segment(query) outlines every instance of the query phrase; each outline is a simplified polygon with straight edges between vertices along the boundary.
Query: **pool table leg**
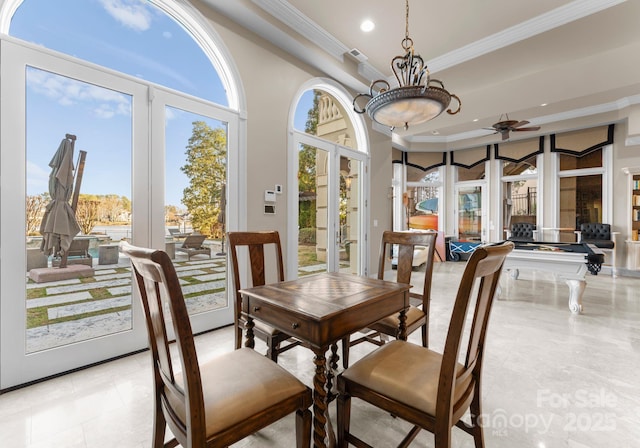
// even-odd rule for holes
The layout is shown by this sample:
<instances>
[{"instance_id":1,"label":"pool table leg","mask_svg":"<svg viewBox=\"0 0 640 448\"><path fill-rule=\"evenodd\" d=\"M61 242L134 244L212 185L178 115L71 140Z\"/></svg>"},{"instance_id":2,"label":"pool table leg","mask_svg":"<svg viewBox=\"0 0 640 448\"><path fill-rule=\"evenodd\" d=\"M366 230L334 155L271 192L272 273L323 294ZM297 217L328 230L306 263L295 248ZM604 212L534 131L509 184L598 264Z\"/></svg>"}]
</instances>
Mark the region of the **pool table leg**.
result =
<instances>
[{"instance_id":1,"label":"pool table leg","mask_svg":"<svg viewBox=\"0 0 640 448\"><path fill-rule=\"evenodd\" d=\"M586 280L570 279L565 280L570 289L569 302L569 308L572 314L578 314L582 313L582 298L584 290L586 286Z\"/></svg>"}]
</instances>

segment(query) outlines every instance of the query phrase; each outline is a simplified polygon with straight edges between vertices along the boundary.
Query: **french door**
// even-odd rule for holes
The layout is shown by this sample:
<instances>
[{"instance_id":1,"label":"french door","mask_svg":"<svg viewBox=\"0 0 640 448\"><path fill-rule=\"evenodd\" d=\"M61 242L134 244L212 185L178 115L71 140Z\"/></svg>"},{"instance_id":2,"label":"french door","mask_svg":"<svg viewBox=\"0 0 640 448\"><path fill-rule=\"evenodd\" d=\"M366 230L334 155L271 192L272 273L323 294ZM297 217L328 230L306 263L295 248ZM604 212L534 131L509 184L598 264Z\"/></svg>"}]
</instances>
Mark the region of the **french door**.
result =
<instances>
[{"instance_id":1,"label":"french door","mask_svg":"<svg viewBox=\"0 0 640 448\"><path fill-rule=\"evenodd\" d=\"M456 232L458 239L463 240L479 242L483 242L488 240L487 227L487 209L488 205L486 196L484 183L470 182L458 183L455 188L456 196L455 204L456 224Z\"/></svg>"},{"instance_id":2,"label":"french door","mask_svg":"<svg viewBox=\"0 0 640 448\"><path fill-rule=\"evenodd\" d=\"M186 162L184 156L196 123L202 123L224 136L224 153L232 155L238 142L227 136L237 133L236 118L228 111L122 75L23 43L1 40L1 93L0 226L0 388L4 389L138 350L147 346L145 322L137 297L128 260L118 257L115 247L122 238L134 244L168 250L179 243L171 241L166 232L166 212L175 191L184 184L174 182ZM66 134L75 135L75 186L80 190L76 213L82 231L75 239L89 240L88 251L74 261L89 266L93 271L87 277L69 278L66 274L47 278L55 259L40 252L41 237L37 223L51 197L48 186L54 152ZM226 271L222 247L212 240L211 259L182 261L176 258L176 268L184 285L191 288L187 302L195 332L232 322L233 311L228 300ZM211 193L219 200L237 187L233 186ZM82 151L86 156L82 175L76 157ZM235 214L225 209L228 224L234 219ZM224 168L222 183L226 185L226 172Z\"/></svg>"},{"instance_id":3,"label":"french door","mask_svg":"<svg viewBox=\"0 0 640 448\"><path fill-rule=\"evenodd\" d=\"M294 133L294 140L297 169L290 174L290 185L298 185L298 194L290 195L288 206L292 212L289 216L288 232L291 237L297 235L297 239L289 241L287 257L288 263L287 273L289 278L326 271L333 272L338 271L364 275L366 271L366 237L363 223L366 215L366 207L365 194L367 162L366 155L345 147L305 134Z\"/></svg>"}]
</instances>

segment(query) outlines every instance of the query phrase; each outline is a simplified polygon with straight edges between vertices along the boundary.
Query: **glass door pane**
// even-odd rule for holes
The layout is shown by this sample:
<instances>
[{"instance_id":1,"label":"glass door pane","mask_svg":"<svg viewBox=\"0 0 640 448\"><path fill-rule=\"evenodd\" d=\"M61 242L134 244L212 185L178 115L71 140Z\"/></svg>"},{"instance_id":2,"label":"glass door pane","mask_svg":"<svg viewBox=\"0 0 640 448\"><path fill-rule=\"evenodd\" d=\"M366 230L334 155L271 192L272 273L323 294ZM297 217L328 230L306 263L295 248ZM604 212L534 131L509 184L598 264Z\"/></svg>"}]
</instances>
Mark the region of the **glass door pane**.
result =
<instances>
[{"instance_id":1,"label":"glass door pane","mask_svg":"<svg viewBox=\"0 0 640 448\"><path fill-rule=\"evenodd\" d=\"M131 271L128 262L119 258L117 242L131 237L131 215L132 103L131 95L36 68L27 66L26 73L26 263L26 298L25 302L26 326L26 354L97 338L132 329ZM63 257L65 251L67 268Z\"/></svg>"},{"instance_id":2,"label":"glass door pane","mask_svg":"<svg viewBox=\"0 0 640 448\"><path fill-rule=\"evenodd\" d=\"M339 263L340 271L355 274L360 273L360 236L361 232L360 217L361 184L362 180L362 162L348 157L340 156L339 215L339 234L338 243Z\"/></svg>"},{"instance_id":3,"label":"glass door pane","mask_svg":"<svg viewBox=\"0 0 640 448\"><path fill-rule=\"evenodd\" d=\"M227 123L183 109L165 105L165 214L164 219L166 252L172 257L181 282L190 315L207 312L227 307L226 280L226 250L225 246L227 155ZM193 249L194 243L201 247Z\"/></svg>"},{"instance_id":4,"label":"glass door pane","mask_svg":"<svg viewBox=\"0 0 640 448\"><path fill-rule=\"evenodd\" d=\"M560 177L560 208L559 212L560 224L560 236L559 240L562 242L575 242L576 237L574 231L579 229L582 223L593 222L602 222L602 193L603 189L602 184L602 174L565 177Z\"/></svg>"},{"instance_id":5,"label":"glass door pane","mask_svg":"<svg viewBox=\"0 0 640 448\"><path fill-rule=\"evenodd\" d=\"M483 240L482 186L458 186L457 191L458 217L458 236L459 240L475 241L479 242Z\"/></svg>"},{"instance_id":6,"label":"glass door pane","mask_svg":"<svg viewBox=\"0 0 640 448\"><path fill-rule=\"evenodd\" d=\"M299 201L298 214L298 275L302 276L327 270L328 257L334 253L327 245L333 244L334 238L330 236L328 192L329 188L329 152L310 145L301 143L298 148L299 163L298 174Z\"/></svg>"},{"instance_id":7,"label":"glass door pane","mask_svg":"<svg viewBox=\"0 0 640 448\"><path fill-rule=\"evenodd\" d=\"M2 95L0 133L1 146L12 151L2 151L1 175L0 256L4 262L0 277L0 388L7 388L142 349L148 344L140 306L132 298L132 273L128 261L119 255L118 246L120 240L148 234L142 219L149 188L134 188L133 170L134 158L139 173L148 173L148 91L146 85L67 59L62 59L39 48L29 48L3 40L1 44ZM137 158L133 148L141 148L141 157Z\"/></svg>"},{"instance_id":8,"label":"glass door pane","mask_svg":"<svg viewBox=\"0 0 640 448\"><path fill-rule=\"evenodd\" d=\"M528 180L507 181L503 183L503 202L504 230L510 229L512 224L521 223L528 223L536 225L537 221L537 179L526 179Z\"/></svg>"}]
</instances>

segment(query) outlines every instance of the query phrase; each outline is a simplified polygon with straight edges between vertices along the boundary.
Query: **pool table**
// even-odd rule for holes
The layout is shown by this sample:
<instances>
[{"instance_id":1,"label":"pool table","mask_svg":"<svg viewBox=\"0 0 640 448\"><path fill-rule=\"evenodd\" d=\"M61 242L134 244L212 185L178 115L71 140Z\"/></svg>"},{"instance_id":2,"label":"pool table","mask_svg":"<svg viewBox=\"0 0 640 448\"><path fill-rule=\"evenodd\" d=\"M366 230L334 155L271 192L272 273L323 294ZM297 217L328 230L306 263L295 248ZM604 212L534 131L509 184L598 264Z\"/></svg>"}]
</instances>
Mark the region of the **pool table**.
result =
<instances>
[{"instance_id":1,"label":"pool table","mask_svg":"<svg viewBox=\"0 0 640 448\"><path fill-rule=\"evenodd\" d=\"M519 269L529 269L537 271L546 271L554 273L554 278L564 280L569 288L569 310L576 315L582 312L582 298L586 283L585 276L588 270L592 275L597 275L604 260L604 253L594 245L583 243L535 242L514 242L515 246L513 251L505 259L504 269L510 271L511 277L517 280L519 273Z\"/></svg>"}]
</instances>

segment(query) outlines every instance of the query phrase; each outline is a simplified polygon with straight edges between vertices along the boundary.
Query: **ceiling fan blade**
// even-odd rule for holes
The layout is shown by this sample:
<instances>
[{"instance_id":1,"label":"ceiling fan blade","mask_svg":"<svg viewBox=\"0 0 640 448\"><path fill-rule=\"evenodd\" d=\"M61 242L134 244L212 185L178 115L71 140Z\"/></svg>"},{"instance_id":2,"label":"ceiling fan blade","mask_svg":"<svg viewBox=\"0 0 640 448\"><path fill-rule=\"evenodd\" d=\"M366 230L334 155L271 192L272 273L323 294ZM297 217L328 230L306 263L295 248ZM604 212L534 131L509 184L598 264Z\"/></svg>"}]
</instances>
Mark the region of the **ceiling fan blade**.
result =
<instances>
[{"instance_id":1,"label":"ceiling fan blade","mask_svg":"<svg viewBox=\"0 0 640 448\"><path fill-rule=\"evenodd\" d=\"M536 127L518 128L512 130L514 131L536 131L540 129L540 126L534 126Z\"/></svg>"},{"instance_id":2,"label":"ceiling fan blade","mask_svg":"<svg viewBox=\"0 0 640 448\"><path fill-rule=\"evenodd\" d=\"M530 121L522 120L524 121L519 121L511 126L515 128L523 126L530 123L528 122Z\"/></svg>"}]
</instances>

